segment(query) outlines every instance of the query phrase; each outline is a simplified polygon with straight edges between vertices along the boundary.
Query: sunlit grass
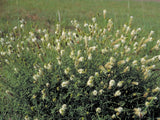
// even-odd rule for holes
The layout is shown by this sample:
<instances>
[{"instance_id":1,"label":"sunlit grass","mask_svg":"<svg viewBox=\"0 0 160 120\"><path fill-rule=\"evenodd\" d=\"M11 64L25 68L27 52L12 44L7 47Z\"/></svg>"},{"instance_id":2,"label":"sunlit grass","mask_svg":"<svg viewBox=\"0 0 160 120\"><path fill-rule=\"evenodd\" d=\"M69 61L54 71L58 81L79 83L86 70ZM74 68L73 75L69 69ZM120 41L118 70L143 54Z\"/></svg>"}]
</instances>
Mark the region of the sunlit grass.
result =
<instances>
[{"instance_id":1,"label":"sunlit grass","mask_svg":"<svg viewBox=\"0 0 160 120\"><path fill-rule=\"evenodd\" d=\"M82 22L85 20L87 21L88 20L94 16L101 14L102 9L107 9L107 17L109 18L113 18L116 27L118 27L118 25L124 24L129 17L130 16L134 16L135 19L134 24L141 27L145 29L146 32L150 32L148 31L153 30L158 34L155 34L158 38L159 34L159 28L160 20L159 22L160 17L159 13L160 9L160 3L158 2L154 2L136 1L132 0L126 1L118 0L112 1L114 0L81 0L83 1L77 0L49 0L45 1L41 0L36 0L32 1L30 0L26 1L22 0L18 0L12 1L13 0L8 0L4 6L4 10L1 17L1 28L6 28L12 25L16 25L17 21L19 18L23 18L28 21L35 23L39 26L43 26L48 27L54 25L58 20L59 22L59 12L60 14L61 21L60 22L63 26L70 27L70 20L74 18ZM33 26L31 24L29 27ZM6 21L8 21L7 25Z\"/></svg>"}]
</instances>

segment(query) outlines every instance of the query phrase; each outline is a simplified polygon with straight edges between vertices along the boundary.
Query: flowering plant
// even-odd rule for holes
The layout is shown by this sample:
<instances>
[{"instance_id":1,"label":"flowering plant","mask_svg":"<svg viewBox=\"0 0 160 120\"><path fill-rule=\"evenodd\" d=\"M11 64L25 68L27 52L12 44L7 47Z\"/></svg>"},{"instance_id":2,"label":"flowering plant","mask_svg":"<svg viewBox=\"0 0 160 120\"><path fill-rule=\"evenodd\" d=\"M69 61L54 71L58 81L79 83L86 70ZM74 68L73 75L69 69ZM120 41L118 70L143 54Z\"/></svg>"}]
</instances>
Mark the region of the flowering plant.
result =
<instances>
[{"instance_id":1,"label":"flowering plant","mask_svg":"<svg viewBox=\"0 0 160 120\"><path fill-rule=\"evenodd\" d=\"M160 60L160 55L156 54L153 58L143 53L149 49L150 52L158 51L160 48L160 40L157 40L154 44L152 36L153 32L152 30L146 38L141 36L141 28L135 29L131 26L133 17L130 17L129 23L124 25L121 29L115 31L113 27L113 23L112 19L108 19L107 24L102 27L98 26L97 17L93 17L93 22L81 25L75 20L71 21L76 30L73 31L62 30L58 23L54 34L49 33L46 29L41 29L35 30L25 33L25 25L23 20L20 26L16 27L8 34L1 34L0 51L2 70L1 74L3 78L2 83L6 91L6 95L10 100L7 107L0 113L5 117L11 114L16 114L21 118L25 118L25 120L34 119L88 119L138 119L146 119L153 116L158 117L158 112L160 109L160 102L159 98L160 88L155 83L159 78L155 70ZM106 12L104 9L104 21L106 21ZM153 46L148 46L151 41Z\"/></svg>"}]
</instances>

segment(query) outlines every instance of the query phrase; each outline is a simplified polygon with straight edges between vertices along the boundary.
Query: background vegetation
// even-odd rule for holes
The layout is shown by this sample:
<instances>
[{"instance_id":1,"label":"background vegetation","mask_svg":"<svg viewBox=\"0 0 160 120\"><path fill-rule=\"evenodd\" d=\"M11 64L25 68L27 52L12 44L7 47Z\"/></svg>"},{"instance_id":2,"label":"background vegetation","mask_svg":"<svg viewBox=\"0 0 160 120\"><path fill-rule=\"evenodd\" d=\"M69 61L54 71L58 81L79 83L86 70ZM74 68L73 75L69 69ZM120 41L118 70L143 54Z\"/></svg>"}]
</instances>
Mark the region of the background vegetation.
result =
<instances>
[{"instance_id":1,"label":"background vegetation","mask_svg":"<svg viewBox=\"0 0 160 120\"><path fill-rule=\"evenodd\" d=\"M89 20L91 18L96 15L101 14L103 9L107 9L107 17L109 18L113 18L115 25L115 27L119 27L119 25L123 25L129 18L130 16L134 16L135 20L134 19L134 24L137 26L144 28L146 33L147 33L151 30L153 30L157 33L155 35L156 37L160 36L159 25L160 27L160 13L159 15L160 7L160 2L142 0L136 1L138 0L44 0L26 0L8 0L4 2L3 2L1 6L2 12L0 13L1 17L0 22L0 28L10 29L11 27L12 26L17 25L17 20L21 18L23 18L28 21L26 22L31 22L30 27L34 25L31 23L35 23L39 26L43 26L52 28L53 30L53 26L58 20L59 22L59 13L60 15L60 20L61 24L67 28L70 28L70 20L74 18L81 22Z\"/></svg>"}]
</instances>

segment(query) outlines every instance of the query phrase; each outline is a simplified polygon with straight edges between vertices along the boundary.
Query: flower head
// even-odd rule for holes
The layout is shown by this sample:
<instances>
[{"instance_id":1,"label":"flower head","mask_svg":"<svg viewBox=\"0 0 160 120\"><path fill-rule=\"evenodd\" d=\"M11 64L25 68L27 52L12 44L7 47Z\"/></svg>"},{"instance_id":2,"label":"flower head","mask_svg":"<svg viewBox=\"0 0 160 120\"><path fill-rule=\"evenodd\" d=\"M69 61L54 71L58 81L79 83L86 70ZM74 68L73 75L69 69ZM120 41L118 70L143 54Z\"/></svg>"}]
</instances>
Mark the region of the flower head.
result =
<instances>
[{"instance_id":1,"label":"flower head","mask_svg":"<svg viewBox=\"0 0 160 120\"><path fill-rule=\"evenodd\" d=\"M65 69L64 72L66 75L69 73L70 69L69 67Z\"/></svg>"},{"instance_id":2,"label":"flower head","mask_svg":"<svg viewBox=\"0 0 160 120\"><path fill-rule=\"evenodd\" d=\"M96 107L96 112L99 113L101 112L101 108L99 106L97 109Z\"/></svg>"},{"instance_id":3,"label":"flower head","mask_svg":"<svg viewBox=\"0 0 160 120\"><path fill-rule=\"evenodd\" d=\"M111 89L111 87L115 85L115 80L110 80L109 85L109 89Z\"/></svg>"},{"instance_id":4,"label":"flower head","mask_svg":"<svg viewBox=\"0 0 160 120\"><path fill-rule=\"evenodd\" d=\"M91 93L95 96L98 94L97 90L95 90Z\"/></svg>"},{"instance_id":5,"label":"flower head","mask_svg":"<svg viewBox=\"0 0 160 120\"><path fill-rule=\"evenodd\" d=\"M121 95L121 94L120 90L117 90L114 95L116 97Z\"/></svg>"},{"instance_id":6,"label":"flower head","mask_svg":"<svg viewBox=\"0 0 160 120\"><path fill-rule=\"evenodd\" d=\"M151 91L154 93L155 92L160 92L160 88L158 87L157 87Z\"/></svg>"},{"instance_id":7,"label":"flower head","mask_svg":"<svg viewBox=\"0 0 160 120\"><path fill-rule=\"evenodd\" d=\"M67 108L67 105L65 104L64 103L60 109L59 108L59 113L62 115L64 115Z\"/></svg>"},{"instance_id":8,"label":"flower head","mask_svg":"<svg viewBox=\"0 0 160 120\"><path fill-rule=\"evenodd\" d=\"M87 81L87 86L92 87L94 86L93 79L95 78L92 76L90 76L88 82Z\"/></svg>"},{"instance_id":9,"label":"flower head","mask_svg":"<svg viewBox=\"0 0 160 120\"><path fill-rule=\"evenodd\" d=\"M117 107L119 108L115 108L115 111L120 113L124 110L123 109L122 107Z\"/></svg>"},{"instance_id":10,"label":"flower head","mask_svg":"<svg viewBox=\"0 0 160 120\"><path fill-rule=\"evenodd\" d=\"M74 80L75 76L73 75L71 75L70 78L70 80Z\"/></svg>"},{"instance_id":11,"label":"flower head","mask_svg":"<svg viewBox=\"0 0 160 120\"><path fill-rule=\"evenodd\" d=\"M77 60L80 62L84 61L84 57L81 57Z\"/></svg>"},{"instance_id":12,"label":"flower head","mask_svg":"<svg viewBox=\"0 0 160 120\"><path fill-rule=\"evenodd\" d=\"M78 69L78 73L81 74L85 73L85 70L83 69Z\"/></svg>"},{"instance_id":13,"label":"flower head","mask_svg":"<svg viewBox=\"0 0 160 120\"><path fill-rule=\"evenodd\" d=\"M69 83L69 81L64 81L66 82L62 82L61 85L63 87L67 87Z\"/></svg>"},{"instance_id":14,"label":"flower head","mask_svg":"<svg viewBox=\"0 0 160 120\"><path fill-rule=\"evenodd\" d=\"M96 21L96 18L94 17L93 16L92 20L95 24Z\"/></svg>"},{"instance_id":15,"label":"flower head","mask_svg":"<svg viewBox=\"0 0 160 120\"><path fill-rule=\"evenodd\" d=\"M103 11L104 20L106 17L107 10L105 8Z\"/></svg>"},{"instance_id":16,"label":"flower head","mask_svg":"<svg viewBox=\"0 0 160 120\"><path fill-rule=\"evenodd\" d=\"M122 86L124 82L125 81L119 81L117 84L118 87L122 87Z\"/></svg>"},{"instance_id":17,"label":"flower head","mask_svg":"<svg viewBox=\"0 0 160 120\"><path fill-rule=\"evenodd\" d=\"M146 107L149 107L150 103L151 102L146 101L145 104Z\"/></svg>"},{"instance_id":18,"label":"flower head","mask_svg":"<svg viewBox=\"0 0 160 120\"><path fill-rule=\"evenodd\" d=\"M134 108L134 111L135 115L136 115L141 118L148 112L146 111L142 111L142 109L140 108Z\"/></svg>"}]
</instances>

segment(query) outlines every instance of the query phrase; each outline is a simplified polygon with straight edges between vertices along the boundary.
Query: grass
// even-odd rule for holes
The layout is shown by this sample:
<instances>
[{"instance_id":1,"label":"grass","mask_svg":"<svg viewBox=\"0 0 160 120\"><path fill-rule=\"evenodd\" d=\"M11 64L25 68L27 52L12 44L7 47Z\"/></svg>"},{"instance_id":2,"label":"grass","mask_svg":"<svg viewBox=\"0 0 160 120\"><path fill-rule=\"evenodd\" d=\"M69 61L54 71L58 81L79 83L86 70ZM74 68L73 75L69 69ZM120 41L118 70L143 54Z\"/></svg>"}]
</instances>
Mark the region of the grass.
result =
<instances>
[{"instance_id":1,"label":"grass","mask_svg":"<svg viewBox=\"0 0 160 120\"><path fill-rule=\"evenodd\" d=\"M154 40L160 39L160 33L159 29L160 25L160 13L159 15L160 7L160 2L145 2L145 0L141 1L127 0L44 0L18 0L12 1L14 0L10 0L6 1L0 1L0 5L2 3L2 7L0 6L0 30L6 32L13 28L13 27L17 25L17 24L18 19L24 18L27 22L28 31L29 30L36 26L40 27L44 27L50 30L50 32L54 32L55 26L54 26L57 22L61 24L64 28L68 29L72 29L70 21L75 18L76 19L82 23L85 21L90 21L92 17L102 15L103 8L107 10L107 18L113 18L114 25L115 29L120 28L120 25L123 25L128 20L130 16L134 16L134 26L141 27L144 31L143 32L144 36L148 34L151 30L155 31L155 34L153 36ZM154 56L155 53L149 53L150 56ZM156 74L159 74L159 71L156 71ZM99 22L101 22L101 18L100 17ZM158 84L160 84L160 80L159 79ZM101 24L103 27L103 22ZM3 89L1 88L0 88L1 91Z\"/></svg>"},{"instance_id":2,"label":"grass","mask_svg":"<svg viewBox=\"0 0 160 120\"><path fill-rule=\"evenodd\" d=\"M147 2L143 1L125 0L75 0L46 0L48 1L40 0L33 0L35 1L29 0L26 1L22 0L9 0L3 4L3 13L1 13L0 26L0 28L4 28L6 29L17 24L17 19L23 18L28 21L27 22L31 23L29 28L33 25L32 23L36 23L38 26L53 27L54 23L59 22L59 16L58 14L60 13L61 20L60 22L64 27L69 28L70 28L70 20L74 18L82 22L85 20L87 21L91 18L96 15L101 14L103 9L107 9L107 17L112 18L113 18L116 27L125 23L129 16L134 16L135 19L134 22L135 25L143 28L147 31L144 32L150 32L148 31L153 30L156 32L155 36L156 38L160 38L160 33L159 29L160 21L159 22L160 17L159 13L160 9L160 2Z\"/></svg>"}]
</instances>

